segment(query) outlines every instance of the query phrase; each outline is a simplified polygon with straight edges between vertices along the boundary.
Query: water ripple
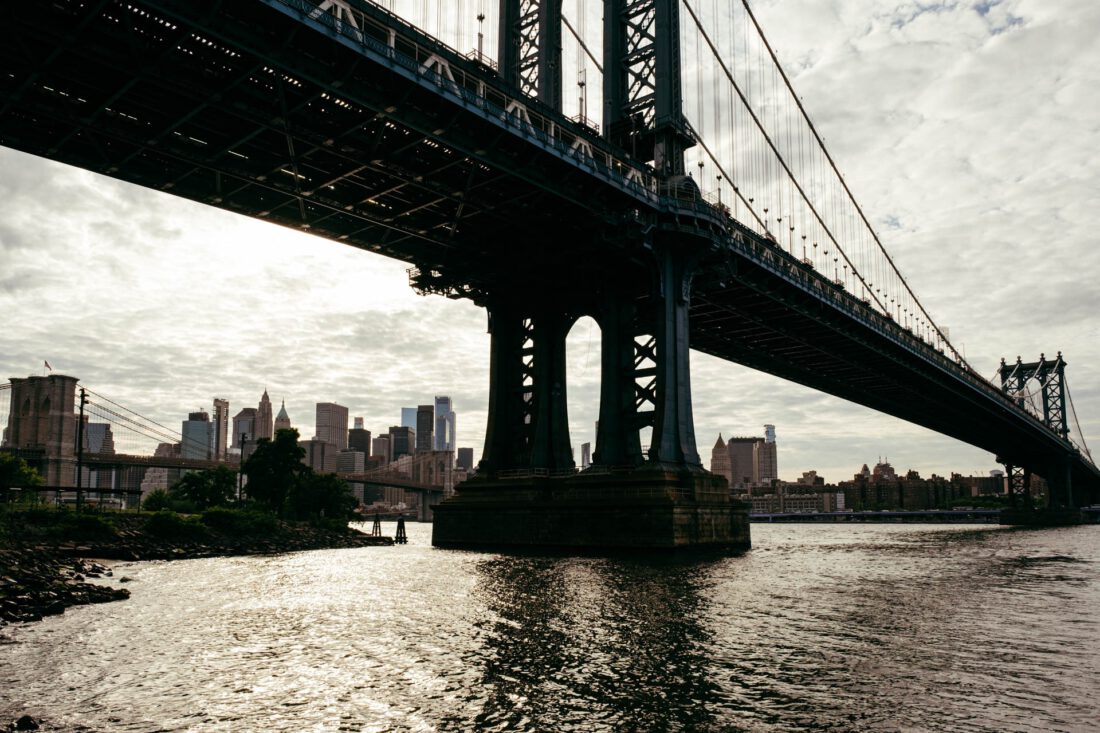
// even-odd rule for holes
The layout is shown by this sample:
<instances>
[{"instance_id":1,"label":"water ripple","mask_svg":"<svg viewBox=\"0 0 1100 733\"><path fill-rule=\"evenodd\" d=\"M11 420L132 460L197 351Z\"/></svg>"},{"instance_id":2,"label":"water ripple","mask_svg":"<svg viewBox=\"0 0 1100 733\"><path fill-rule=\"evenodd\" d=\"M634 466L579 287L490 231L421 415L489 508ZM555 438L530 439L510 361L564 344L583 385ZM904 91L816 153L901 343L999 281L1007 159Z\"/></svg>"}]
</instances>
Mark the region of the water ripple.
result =
<instances>
[{"instance_id":1,"label":"water ripple","mask_svg":"<svg viewBox=\"0 0 1100 733\"><path fill-rule=\"evenodd\" d=\"M989 527L754 525L755 550L743 556L699 561L510 556L431 549L429 526L412 525L409 546L126 565L130 601L79 608L37 624L7 629L10 642L0 646L0 714L39 714L61 731L769 731L1086 731L1094 729L1095 680L1100 672L1100 550L1095 527L1023 532Z\"/></svg>"}]
</instances>

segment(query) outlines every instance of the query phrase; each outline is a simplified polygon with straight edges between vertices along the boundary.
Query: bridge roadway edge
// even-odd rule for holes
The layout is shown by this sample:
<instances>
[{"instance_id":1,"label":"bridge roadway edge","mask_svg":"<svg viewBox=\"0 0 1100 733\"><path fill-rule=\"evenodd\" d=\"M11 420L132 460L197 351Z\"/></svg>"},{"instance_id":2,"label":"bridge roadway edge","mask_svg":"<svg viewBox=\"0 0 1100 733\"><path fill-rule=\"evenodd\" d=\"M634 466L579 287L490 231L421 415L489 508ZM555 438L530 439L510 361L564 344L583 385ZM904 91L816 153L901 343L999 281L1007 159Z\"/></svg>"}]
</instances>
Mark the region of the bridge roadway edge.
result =
<instances>
[{"instance_id":1,"label":"bridge roadway edge","mask_svg":"<svg viewBox=\"0 0 1100 733\"><path fill-rule=\"evenodd\" d=\"M603 473L582 472L571 476L473 479L463 484L455 495L434 507L432 543L435 547L459 549L491 548L495 551L553 550L599 554L625 552L741 552L751 548L748 504L732 499L724 478L705 472L643 467L625 472Z\"/></svg>"}]
</instances>

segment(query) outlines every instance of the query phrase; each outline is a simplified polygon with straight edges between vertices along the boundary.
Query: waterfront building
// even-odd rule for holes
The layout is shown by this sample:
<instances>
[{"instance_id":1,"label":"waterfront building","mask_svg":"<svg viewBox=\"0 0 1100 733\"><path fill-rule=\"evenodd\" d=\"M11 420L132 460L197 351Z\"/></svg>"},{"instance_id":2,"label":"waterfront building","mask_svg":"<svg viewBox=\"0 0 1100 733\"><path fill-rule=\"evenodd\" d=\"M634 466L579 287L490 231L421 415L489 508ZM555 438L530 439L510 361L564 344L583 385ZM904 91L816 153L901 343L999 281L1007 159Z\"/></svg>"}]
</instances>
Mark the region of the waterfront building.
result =
<instances>
[{"instance_id":1,"label":"waterfront building","mask_svg":"<svg viewBox=\"0 0 1100 733\"><path fill-rule=\"evenodd\" d=\"M416 439L415 448L417 452L433 450L434 409L432 404L426 405L418 405L417 410Z\"/></svg>"},{"instance_id":2,"label":"waterfront building","mask_svg":"<svg viewBox=\"0 0 1100 733\"><path fill-rule=\"evenodd\" d=\"M274 435L274 426L271 402L270 401L267 390L265 389L257 407L253 432L254 438L257 440L265 438L272 439Z\"/></svg>"},{"instance_id":3,"label":"waterfront building","mask_svg":"<svg viewBox=\"0 0 1100 733\"><path fill-rule=\"evenodd\" d=\"M348 408L334 403L316 403L316 438L324 441L334 446L339 450L345 450L348 446L348 420L349 412Z\"/></svg>"},{"instance_id":4,"label":"waterfront building","mask_svg":"<svg viewBox=\"0 0 1100 733\"><path fill-rule=\"evenodd\" d=\"M273 427L275 432L285 429L291 429L291 422L285 407L285 400L283 400L280 410L275 418Z\"/></svg>"}]
</instances>

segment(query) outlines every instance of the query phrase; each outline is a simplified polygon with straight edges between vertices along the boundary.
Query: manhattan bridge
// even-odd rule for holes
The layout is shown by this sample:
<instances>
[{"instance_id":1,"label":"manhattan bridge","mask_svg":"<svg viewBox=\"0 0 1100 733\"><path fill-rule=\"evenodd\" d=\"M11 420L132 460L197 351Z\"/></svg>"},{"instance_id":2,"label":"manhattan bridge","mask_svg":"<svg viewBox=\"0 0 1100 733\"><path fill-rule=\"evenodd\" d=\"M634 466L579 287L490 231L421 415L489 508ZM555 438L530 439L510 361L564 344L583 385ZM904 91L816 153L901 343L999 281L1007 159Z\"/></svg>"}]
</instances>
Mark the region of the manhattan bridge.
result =
<instances>
[{"instance_id":1,"label":"manhattan bridge","mask_svg":"<svg viewBox=\"0 0 1100 733\"><path fill-rule=\"evenodd\" d=\"M1007 467L1011 496L1025 500L1032 473L1046 479L1048 512L1070 511L1100 498L1100 474L1082 441L1069 439L1072 407L1062 354L1002 364L995 384L971 367L899 271L849 188L746 0L523 0L381 3L358 0L57 0L5 4L0 16L9 32L0 54L0 144L405 261L416 291L473 301L488 310L491 336L489 416L479 475L436 509L434 543L442 545L748 545L745 508L731 501L724 481L703 470L694 435L689 367L691 348L867 406L990 451ZM599 420L592 468L578 473L573 461L566 409L565 338L581 316L594 317L602 333Z\"/></svg>"}]
</instances>

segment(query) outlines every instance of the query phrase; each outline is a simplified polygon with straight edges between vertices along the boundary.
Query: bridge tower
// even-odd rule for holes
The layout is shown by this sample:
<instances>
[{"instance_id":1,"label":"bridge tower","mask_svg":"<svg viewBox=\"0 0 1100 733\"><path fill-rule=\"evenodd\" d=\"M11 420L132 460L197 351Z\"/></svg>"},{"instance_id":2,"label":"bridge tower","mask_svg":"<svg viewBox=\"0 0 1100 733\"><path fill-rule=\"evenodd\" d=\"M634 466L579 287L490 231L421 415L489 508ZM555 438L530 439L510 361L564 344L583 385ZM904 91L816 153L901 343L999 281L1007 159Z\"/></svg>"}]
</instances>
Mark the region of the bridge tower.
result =
<instances>
[{"instance_id":1,"label":"bridge tower","mask_svg":"<svg viewBox=\"0 0 1100 733\"><path fill-rule=\"evenodd\" d=\"M75 458L78 422L75 411L77 378L52 374L48 376L33 376L26 378L11 378L10 409L2 447L11 450L38 469L46 486L75 486Z\"/></svg>"},{"instance_id":2,"label":"bridge tower","mask_svg":"<svg viewBox=\"0 0 1100 733\"><path fill-rule=\"evenodd\" d=\"M1068 414L1066 408L1065 370L1066 364L1060 351L1054 361L1047 360L1042 353L1038 362L1024 363L1019 356L1014 364L1008 364L1002 359L999 371L1002 391L1011 396L1022 409L1027 405L1027 386L1034 379L1040 387L1039 401L1042 412L1041 421L1066 444L1067 450L1063 464L1021 465L1016 462L1005 461L1010 499L1015 507L1018 499L1022 499L1024 508L1029 508L1032 489L1032 474L1038 474L1045 479L1048 487L1046 504L1049 509L1074 506L1070 461L1076 450L1069 441Z\"/></svg>"},{"instance_id":3,"label":"bridge tower","mask_svg":"<svg viewBox=\"0 0 1100 733\"><path fill-rule=\"evenodd\" d=\"M681 108L678 0L604 0L604 131L609 140L654 168L663 205L655 215L629 211L590 236L613 244L582 267L551 266L539 273L539 282L500 282L477 298L490 314L490 394L485 446L476 478L461 485L454 496L436 507L432 543L442 546L499 545L552 545L566 547L614 547L749 546L747 507L732 500L725 479L705 471L696 446L691 403L688 322L693 274L715 246L715 231L727 225L724 216L699 202L698 187L684 171L684 151L693 144ZM561 0L502 0L500 73L528 95L561 109ZM602 329L599 425L591 467L577 474L568 431L565 339L573 323L584 314L594 317ZM650 444L644 451L639 432L652 428Z\"/></svg>"}]
</instances>

